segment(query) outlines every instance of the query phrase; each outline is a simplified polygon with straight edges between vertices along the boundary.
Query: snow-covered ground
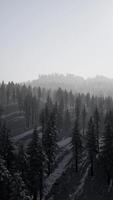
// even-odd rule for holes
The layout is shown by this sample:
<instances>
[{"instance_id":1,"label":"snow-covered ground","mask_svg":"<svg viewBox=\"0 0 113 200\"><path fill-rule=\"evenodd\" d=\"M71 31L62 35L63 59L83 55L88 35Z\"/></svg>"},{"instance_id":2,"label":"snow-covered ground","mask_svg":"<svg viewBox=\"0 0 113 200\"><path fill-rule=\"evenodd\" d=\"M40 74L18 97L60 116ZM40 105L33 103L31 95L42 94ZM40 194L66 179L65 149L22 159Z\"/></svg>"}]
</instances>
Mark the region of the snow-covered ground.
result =
<instances>
[{"instance_id":1,"label":"snow-covered ground","mask_svg":"<svg viewBox=\"0 0 113 200\"><path fill-rule=\"evenodd\" d=\"M14 142L17 141L18 141L30 135L32 135L32 134L34 130L35 129L31 129L18 135L13 137L12 138ZM40 131L41 129L41 127L38 127L37 130ZM41 133L40 136L41 138Z\"/></svg>"},{"instance_id":2,"label":"snow-covered ground","mask_svg":"<svg viewBox=\"0 0 113 200\"><path fill-rule=\"evenodd\" d=\"M21 113L21 115L25 113L22 111L15 111L17 112L8 113L10 114L5 114L1 116L2 119L6 119L6 118L15 116L16 115L20 115Z\"/></svg>"},{"instance_id":3,"label":"snow-covered ground","mask_svg":"<svg viewBox=\"0 0 113 200\"><path fill-rule=\"evenodd\" d=\"M69 137L65 139L64 137L60 142L59 140L58 144L59 148L66 147L64 146L69 145L70 141L71 143L72 137Z\"/></svg>"},{"instance_id":4,"label":"snow-covered ground","mask_svg":"<svg viewBox=\"0 0 113 200\"><path fill-rule=\"evenodd\" d=\"M83 192L84 186L86 179L88 176L90 168L90 164L86 169L85 173L80 182L80 184L77 189L77 190L74 195L74 196L78 195ZM74 200L76 198L72 199Z\"/></svg>"},{"instance_id":5,"label":"snow-covered ground","mask_svg":"<svg viewBox=\"0 0 113 200\"><path fill-rule=\"evenodd\" d=\"M58 166L53 173L49 176L45 182L45 188L46 188L44 192L44 196L47 196L50 192L53 186L56 182L62 175L66 170L68 166L68 165L70 162L72 158L72 153L70 153L64 157L62 161L63 162L60 162Z\"/></svg>"},{"instance_id":6,"label":"snow-covered ground","mask_svg":"<svg viewBox=\"0 0 113 200\"><path fill-rule=\"evenodd\" d=\"M61 157L62 159L58 164L56 168L52 174L45 180L45 188L46 188L44 192L44 197L46 197L51 191L53 186L56 182L59 178L60 180L60 178L67 169L70 162L72 158L72 152L70 151L71 147L71 137L67 137L69 138L63 139L60 141L58 143L59 148L63 149L62 150L58 156L57 156L56 160L60 159Z\"/></svg>"},{"instance_id":7,"label":"snow-covered ground","mask_svg":"<svg viewBox=\"0 0 113 200\"><path fill-rule=\"evenodd\" d=\"M60 149L60 152L56 159L58 162L58 164L56 168L52 174L45 180L45 188L46 188L44 192L44 196L47 196L50 192L53 186L56 182L62 175L67 169L68 168L68 164L69 164L72 158L72 152L70 151L72 146L71 143L72 138L70 137L63 139L62 140L58 142L58 145ZM32 135L34 129L31 129L16 136L12 137L13 141L16 142L25 138L28 136ZM40 131L39 135L40 134L41 136L41 131L41 127L38 127L37 130Z\"/></svg>"},{"instance_id":8,"label":"snow-covered ground","mask_svg":"<svg viewBox=\"0 0 113 200\"><path fill-rule=\"evenodd\" d=\"M25 117L23 116L18 116L16 117L7 119L7 123L13 123L23 121L24 122L25 121Z\"/></svg>"},{"instance_id":9,"label":"snow-covered ground","mask_svg":"<svg viewBox=\"0 0 113 200\"><path fill-rule=\"evenodd\" d=\"M99 140L99 150L101 154L102 149L104 146L105 137L103 136L101 136Z\"/></svg>"}]
</instances>

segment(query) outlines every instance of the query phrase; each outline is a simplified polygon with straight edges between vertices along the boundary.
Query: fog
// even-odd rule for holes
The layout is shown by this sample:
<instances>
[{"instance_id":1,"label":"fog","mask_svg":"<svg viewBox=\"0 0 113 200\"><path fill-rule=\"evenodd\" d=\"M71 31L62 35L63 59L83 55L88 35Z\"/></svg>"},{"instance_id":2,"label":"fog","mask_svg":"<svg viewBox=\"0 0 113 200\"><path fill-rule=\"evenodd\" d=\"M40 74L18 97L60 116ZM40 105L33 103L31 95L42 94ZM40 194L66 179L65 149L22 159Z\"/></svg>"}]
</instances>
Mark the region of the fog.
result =
<instances>
[{"instance_id":1,"label":"fog","mask_svg":"<svg viewBox=\"0 0 113 200\"><path fill-rule=\"evenodd\" d=\"M35 79L37 78L39 74L62 73L64 74L69 73L85 77L92 77L98 74L107 76L113 79L113 55L112 57L113 48L113 0L84 0L75 0L65 0L59 1L45 0L41 1L37 0L32 1L30 0L21 0L17 1L13 0L1 0L0 3L0 75L0 81L4 80L7 81L23 81Z\"/></svg>"}]
</instances>

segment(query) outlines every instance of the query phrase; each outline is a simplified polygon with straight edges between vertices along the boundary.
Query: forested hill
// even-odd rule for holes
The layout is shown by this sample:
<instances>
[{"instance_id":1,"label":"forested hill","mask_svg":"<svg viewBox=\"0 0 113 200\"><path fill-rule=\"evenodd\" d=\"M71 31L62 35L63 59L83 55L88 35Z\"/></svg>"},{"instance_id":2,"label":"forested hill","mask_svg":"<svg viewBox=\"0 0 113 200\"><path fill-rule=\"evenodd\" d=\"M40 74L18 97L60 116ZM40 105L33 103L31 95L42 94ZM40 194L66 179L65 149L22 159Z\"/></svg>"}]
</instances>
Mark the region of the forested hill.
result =
<instances>
[{"instance_id":1,"label":"forested hill","mask_svg":"<svg viewBox=\"0 0 113 200\"><path fill-rule=\"evenodd\" d=\"M23 84L15 84L11 81L6 85L3 81L0 85L0 200L53 200L112 200L113 198L113 98L108 96L106 97L98 97L93 95L73 92L59 88L54 90L38 87L29 87Z\"/></svg>"},{"instance_id":2,"label":"forested hill","mask_svg":"<svg viewBox=\"0 0 113 200\"><path fill-rule=\"evenodd\" d=\"M51 74L53 75L42 75L36 80L30 81L25 84L30 85L33 87L43 87L47 89L54 89L52 90L59 88L57 87L61 87L63 89L71 90L75 92L86 93L84 94L89 93L100 96L100 95L105 96L113 96L113 79L110 79L103 76L97 76L93 78L84 79L84 78L77 76L76 76L69 74L65 76L66 75Z\"/></svg>"}]
</instances>

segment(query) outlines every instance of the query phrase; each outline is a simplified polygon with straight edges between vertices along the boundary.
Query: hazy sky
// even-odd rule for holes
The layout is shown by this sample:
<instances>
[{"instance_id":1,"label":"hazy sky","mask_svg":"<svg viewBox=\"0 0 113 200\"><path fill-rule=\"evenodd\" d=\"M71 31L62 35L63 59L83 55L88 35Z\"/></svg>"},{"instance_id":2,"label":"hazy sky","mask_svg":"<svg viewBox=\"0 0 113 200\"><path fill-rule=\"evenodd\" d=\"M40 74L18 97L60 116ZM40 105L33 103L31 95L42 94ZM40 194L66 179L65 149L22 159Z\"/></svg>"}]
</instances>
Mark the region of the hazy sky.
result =
<instances>
[{"instance_id":1,"label":"hazy sky","mask_svg":"<svg viewBox=\"0 0 113 200\"><path fill-rule=\"evenodd\" d=\"M0 0L0 80L11 81L18 81L29 80L37 78L39 74L54 73L72 73L86 77L94 76L97 74L105 75L113 78L113 0Z\"/></svg>"}]
</instances>

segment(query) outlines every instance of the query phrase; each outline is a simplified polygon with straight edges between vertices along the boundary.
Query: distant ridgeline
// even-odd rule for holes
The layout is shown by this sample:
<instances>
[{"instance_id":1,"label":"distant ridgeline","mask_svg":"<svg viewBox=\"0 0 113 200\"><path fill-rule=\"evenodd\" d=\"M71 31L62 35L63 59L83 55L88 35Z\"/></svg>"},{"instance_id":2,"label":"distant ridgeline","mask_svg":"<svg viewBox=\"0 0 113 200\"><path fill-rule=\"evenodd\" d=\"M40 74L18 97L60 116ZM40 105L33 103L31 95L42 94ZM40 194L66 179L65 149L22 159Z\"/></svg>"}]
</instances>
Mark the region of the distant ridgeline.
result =
<instances>
[{"instance_id":1,"label":"distant ridgeline","mask_svg":"<svg viewBox=\"0 0 113 200\"><path fill-rule=\"evenodd\" d=\"M110 79L103 76L97 76L94 78L89 78L85 79L81 77L72 75L70 74L65 75L67 76L62 75L54 74L52 75L42 75L36 80L27 82L27 85L31 85L33 87L39 87L39 86L43 88L43 87L47 89L52 89L52 90L56 89L60 87L63 89L72 90L73 92L82 93L91 93L89 94L100 96L100 95L105 96L113 96L113 79Z\"/></svg>"}]
</instances>

